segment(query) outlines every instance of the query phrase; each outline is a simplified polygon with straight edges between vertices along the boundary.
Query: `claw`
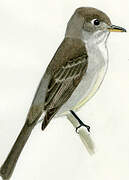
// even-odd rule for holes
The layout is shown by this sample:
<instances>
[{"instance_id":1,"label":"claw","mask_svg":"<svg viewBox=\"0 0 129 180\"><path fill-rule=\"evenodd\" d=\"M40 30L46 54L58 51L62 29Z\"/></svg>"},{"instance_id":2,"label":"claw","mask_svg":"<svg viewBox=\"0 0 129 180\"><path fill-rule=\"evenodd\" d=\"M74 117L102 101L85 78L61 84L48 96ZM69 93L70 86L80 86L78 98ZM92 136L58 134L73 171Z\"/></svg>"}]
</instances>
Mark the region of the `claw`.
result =
<instances>
[{"instance_id":1,"label":"claw","mask_svg":"<svg viewBox=\"0 0 129 180\"><path fill-rule=\"evenodd\" d=\"M90 126L84 124L80 124L76 129L76 133L78 133L78 129L82 127L86 127L87 131L90 132Z\"/></svg>"},{"instance_id":2,"label":"claw","mask_svg":"<svg viewBox=\"0 0 129 180\"><path fill-rule=\"evenodd\" d=\"M71 114L76 118L80 125L76 128L76 133L78 133L78 130L79 128L84 126L85 128L86 126L87 131L90 132L90 126L87 125L83 123L75 113L74 111L70 110Z\"/></svg>"},{"instance_id":3,"label":"claw","mask_svg":"<svg viewBox=\"0 0 129 180\"><path fill-rule=\"evenodd\" d=\"M81 126L81 125L77 127L76 128L76 133L80 134L79 133L78 130Z\"/></svg>"}]
</instances>

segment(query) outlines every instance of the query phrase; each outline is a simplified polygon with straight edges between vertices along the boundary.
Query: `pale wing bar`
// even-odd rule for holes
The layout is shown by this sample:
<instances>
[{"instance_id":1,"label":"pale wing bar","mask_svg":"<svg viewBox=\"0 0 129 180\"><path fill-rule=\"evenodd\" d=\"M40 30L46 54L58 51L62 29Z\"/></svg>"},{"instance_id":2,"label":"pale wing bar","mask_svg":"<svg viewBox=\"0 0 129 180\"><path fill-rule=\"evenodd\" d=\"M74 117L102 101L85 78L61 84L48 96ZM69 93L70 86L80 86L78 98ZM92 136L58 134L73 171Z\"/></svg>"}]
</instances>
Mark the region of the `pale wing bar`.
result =
<instances>
[{"instance_id":1,"label":"pale wing bar","mask_svg":"<svg viewBox=\"0 0 129 180\"><path fill-rule=\"evenodd\" d=\"M85 53L84 55L73 60L74 61L70 60L70 61L66 63L66 65L61 67L52 78L50 83L48 87L48 90L47 95L45 101L45 109L50 109L56 106L57 108L57 104L62 104L61 101L63 101L59 98L63 95L64 92L66 95L65 91L66 91L73 85L73 81L82 74L82 73L85 68L86 71L87 67L87 63L88 64L87 60L87 56ZM59 100L60 102L60 103L58 102Z\"/></svg>"}]
</instances>

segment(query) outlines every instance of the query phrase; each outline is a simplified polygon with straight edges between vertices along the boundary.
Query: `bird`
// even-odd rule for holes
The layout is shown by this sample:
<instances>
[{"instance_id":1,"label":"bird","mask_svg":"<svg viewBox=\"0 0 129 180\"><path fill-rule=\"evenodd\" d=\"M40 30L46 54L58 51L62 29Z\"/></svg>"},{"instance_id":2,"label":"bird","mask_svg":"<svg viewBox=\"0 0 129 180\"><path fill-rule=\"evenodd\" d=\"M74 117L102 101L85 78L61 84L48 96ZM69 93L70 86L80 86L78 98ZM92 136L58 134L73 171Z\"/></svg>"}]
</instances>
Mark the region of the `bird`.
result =
<instances>
[{"instance_id":1,"label":"bird","mask_svg":"<svg viewBox=\"0 0 129 180\"><path fill-rule=\"evenodd\" d=\"M79 128L83 126L90 132L90 126L83 123L77 115L76 112L79 109L93 97L101 85L107 71L108 65L108 57L107 40L109 36L110 32L126 32L126 29L112 24L110 18L103 12L95 8L89 7L78 7L68 22L64 38L48 66L41 80L36 92L30 108L24 125L6 160L3 164L0 170L0 174L3 179L10 179L19 156L33 129L39 120L44 113L44 117L42 121L42 130L46 130L45 129L53 118L60 116L71 114L78 121L79 125L76 129L77 133Z\"/></svg>"}]
</instances>

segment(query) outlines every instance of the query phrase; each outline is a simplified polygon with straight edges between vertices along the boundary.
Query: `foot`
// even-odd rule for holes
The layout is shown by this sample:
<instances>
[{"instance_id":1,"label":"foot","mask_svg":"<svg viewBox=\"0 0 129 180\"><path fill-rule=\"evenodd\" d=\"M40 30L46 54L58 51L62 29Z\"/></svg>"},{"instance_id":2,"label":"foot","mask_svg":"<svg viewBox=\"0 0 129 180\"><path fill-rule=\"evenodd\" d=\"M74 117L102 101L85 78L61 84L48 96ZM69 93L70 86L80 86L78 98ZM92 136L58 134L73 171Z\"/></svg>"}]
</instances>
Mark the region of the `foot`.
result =
<instances>
[{"instance_id":1,"label":"foot","mask_svg":"<svg viewBox=\"0 0 129 180\"><path fill-rule=\"evenodd\" d=\"M86 125L82 122L76 129L76 133L78 133L78 129L82 127L85 127L89 133L90 131L90 126Z\"/></svg>"},{"instance_id":2,"label":"foot","mask_svg":"<svg viewBox=\"0 0 129 180\"><path fill-rule=\"evenodd\" d=\"M76 132L78 133L78 129L82 127L86 127L87 131L90 132L90 126L84 124L80 119L75 113L73 110L70 110L71 114L76 118L80 125L76 128Z\"/></svg>"}]
</instances>

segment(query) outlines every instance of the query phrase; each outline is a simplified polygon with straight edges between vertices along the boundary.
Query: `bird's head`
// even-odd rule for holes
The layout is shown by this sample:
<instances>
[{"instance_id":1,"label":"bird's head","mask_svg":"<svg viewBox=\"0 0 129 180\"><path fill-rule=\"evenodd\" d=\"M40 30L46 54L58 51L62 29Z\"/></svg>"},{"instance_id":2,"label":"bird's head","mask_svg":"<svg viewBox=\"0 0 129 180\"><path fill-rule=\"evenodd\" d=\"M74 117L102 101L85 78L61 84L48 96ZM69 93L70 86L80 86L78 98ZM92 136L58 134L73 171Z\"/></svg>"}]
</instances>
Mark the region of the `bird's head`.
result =
<instances>
[{"instance_id":1,"label":"bird's head","mask_svg":"<svg viewBox=\"0 0 129 180\"><path fill-rule=\"evenodd\" d=\"M84 7L82 7L77 9L71 18L68 24L66 32L66 37L76 38L81 39L84 41L88 41L90 39L97 41L98 43L106 40L110 32L125 32L127 31L123 28L118 26L112 25L110 18L103 12L94 8Z\"/></svg>"}]
</instances>

